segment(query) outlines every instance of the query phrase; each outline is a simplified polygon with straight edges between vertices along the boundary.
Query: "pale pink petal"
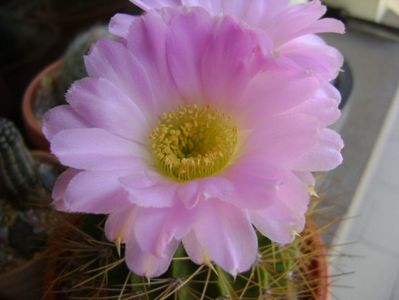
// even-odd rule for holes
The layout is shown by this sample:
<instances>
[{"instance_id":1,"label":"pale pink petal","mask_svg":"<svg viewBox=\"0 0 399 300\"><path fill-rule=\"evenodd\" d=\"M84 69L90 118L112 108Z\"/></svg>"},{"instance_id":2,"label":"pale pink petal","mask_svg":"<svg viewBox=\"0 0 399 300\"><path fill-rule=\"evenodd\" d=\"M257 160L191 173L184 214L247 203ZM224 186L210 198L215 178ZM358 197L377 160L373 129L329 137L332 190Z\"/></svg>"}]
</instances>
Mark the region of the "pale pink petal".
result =
<instances>
[{"instance_id":1,"label":"pale pink petal","mask_svg":"<svg viewBox=\"0 0 399 300\"><path fill-rule=\"evenodd\" d=\"M245 212L238 209L233 206L224 203L216 199L204 201L198 209L198 216L197 220L193 226L193 231L198 241L203 247L208 257L225 270L234 276L241 272L247 271L255 261L257 254L257 238L255 232L250 223L248 217Z\"/></svg>"},{"instance_id":2,"label":"pale pink petal","mask_svg":"<svg viewBox=\"0 0 399 300\"><path fill-rule=\"evenodd\" d=\"M126 243L130 236L133 229L135 218L138 209L134 206L129 207L131 208L123 209L119 210L112 213L108 216L104 226L104 231L106 236L109 241L115 242Z\"/></svg>"},{"instance_id":3,"label":"pale pink petal","mask_svg":"<svg viewBox=\"0 0 399 300\"><path fill-rule=\"evenodd\" d=\"M312 25L305 29L301 32L298 32L298 35L322 33L335 33L344 34L345 32L345 27L344 23L336 19L330 18L324 18L319 20Z\"/></svg>"},{"instance_id":4,"label":"pale pink petal","mask_svg":"<svg viewBox=\"0 0 399 300\"><path fill-rule=\"evenodd\" d=\"M204 0L149 1L132 1L146 10L150 10L168 7L202 7L214 16L233 16L253 27L253 29L259 31L264 30L263 36L270 36L273 41L274 46L283 60L286 59L292 63L314 71L321 71L321 74L329 80L333 79L337 73L337 67L327 70L318 64L335 64L340 58L340 54L335 49L325 45L322 47L310 47L307 42L308 49L292 49L292 45L287 49L285 44L306 35L323 32L331 32L344 33L345 29L341 21L327 18L320 19L326 11L326 7L317 0L310 3L297 5L289 5L289 1L273 0L269 1L259 0L246 1L238 0L218 0L214 1ZM318 59L314 59L315 56L328 59L324 62ZM301 45L302 41L296 44ZM269 41L265 44L270 45Z\"/></svg>"},{"instance_id":5,"label":"pale pink petal","mask_svg":"<svg viewBox=\"0 0 399 300\"><path fill-rule=\"evenodd\" d=\"M67 129L78 128L83 128L90 127L87 122L83 119L68 105L61 105L52 109L45 114L42 127L42 130L46 138L51 142L52 138L58 133L63 130Z\"/></svg>"},{"instance_id":6,"label":"pale pink petal","mask_svg":"<svg viewBox=\"0 0 399 300\"><path fill-rule=\"evenodd\" d=\"M304 194L306 199L307 193L303 194L305 184L298 177L293 175L292 172L275 166L270 163L266 163L257 157L246 157L237 162L223 174L230 180L235 188L235 193L233 197L230 197L229 202L242 209L247 208L253 210L261 210L273 206L275 202L287 201L281 196L282 192L286 192L285 188L282 191L280 186L289 187L298 194L298 199L302 199ZM296 203L294 198L285 194L288 200L288 204L295 207L302 212L306 207L301 206L301 203ZM311 174L307 175L306 180L311 180Z\"/></svg>"},{"instance_id":7,"label":"pale pink petal","mask_svg":"<svg viewBox=\"0 0 399 300\"><path fill-rule=\"evenodd\" d=\"M269 9L267 10L275 11L275 13L279 12L288 7L289 6L291 1L289 0L270 0L264 1L266 0L262 0L260 1L267 2L268 6Z\"/></svg>"},{"instance_id":8,"label":"pale pink petal","mask_svg":"<svg viewBox=\"0 0 399 300\"><path fill-rule=\"evenodd\" d=\"M307 210L310 199L309 193L307 187L307 185L302 182L296 175L290 172L286 172L281 178L281 183L278 187L278 192L279 202L284 203L286 206L291 208L295 213L299 214L304 215Z\"/></svg>"},{"instance_id":9,"label":"pale pink petal","mask_svg":"<svg viewBox=\"0 0 399 300\"><path fill-rule=\"evenodd\" d=\"M221 7L218 11L214 11L214 15L219 15L222 13L226 15L231 15L237 18L254 27L258 27L262 24L267 20L272 18L285 9L287 9L289 5L289 0L254 0L250 1L236 0L221 0L222 3ZM197 1L199 0L192 0Z\"/></svg>"},{"instance_id":10,"label":"pale pink petal","mask_svg":"<svg viewBox=\"0 0 399 300\"><path fill-rule=\"evenodd\" d=\"M79 172L79 170L71 169L73 168L69 168L61 174L57 179L53 188L52 194L52 198L54 201L53 205L54 205L57 210L63 211L67 210L63 200L64 194L69 184L73 177L77 175Z\"/></svg>"},{"instance_id":11,"label":"pale pink petal","mask_svg":"<svg viewBox=\"0 0 399 300\"><path fill-rule=\"evenodd\" d=\"M145 143L150 130L144 115L134 102L130 99L114 85L110 81L101 78L97 79L91 78L86 78L79 81L75 82L69 90L66 96L67 101L78 114L85 120L94 127L105 129L107 131L133 141Z\"/></svg>"},{"instance_id":12,"label":"pale pink petal","mask_svg":"<svg viewBox=\"0 0 399 300\"><path fill-rule=\"evenodd\" d=\"M301 43L311 46L320 46L327 45L326 41L321 37L315 34L309 34L302 36L295 39L291 41L284 45L284 47L285 49L285 46L294 45Z\"/></svg>"},{"instance_id":13,"label":"pale pink petal","mask_svg":"<svg viewBox=\"0 0 399 300\"><path fill-rule=\"evenodd\" d=\"M259 128L250 133L242 150L245 155L254 156L275 165L287 166L291 162L301 157L310 151L317 144L318 138L318 134L320 127L320 121L310 115L298 114L287 114L274 117L266 118L265 123Z\"/></svg>"},{"instance_id":14,"label":"pale pink petal","mask_svg":"<svg viewBox=\"0 0 399 300\"><path fill-rule=\"evenodd\" d=\"M177 183L169 179L165 178L154 172L148 171L142 171L119 179L123 187L128 193L130 201L142 207L171 207L176 201L176 195L178 187Z\"/></svg>"},{"instance_id":15,"label":"pale pink petal","mask_svg":"<svg viewBox=\"0 0 399 300\"><path fill-rule=\"evenodd\" d=\"M200 11L195 13L185 14L178 16L172 20L170 31L166 38L166 57L171 74L178 89L183 98L186 103L195 102L201 103L205 98L202 92L202 84L199 71L202 57L205 50L209 46L211 24L209 18L205 11Z\"/></svg>"},{"instance_id":16,"label":"pale pink petal","mask_svg":"<svg viewBox=\"0 0 399 300\"><path fill-rule=\"evenodd\" d=\"M318 91L318 98L326 97L329 98L334 99L338 102L336 103L340 103L342 99L342 97L339 90L331 83L319 77L320 87L320 88Z\"/></svg>"},{"instance_id":17,"label":"pale pink petal","mask_svg":"<svg viewBox=\"0 0 399 300\"><path fill-rule=\"evenodd\" d=\"M164 256L164 254L169 244L176 240L180 240L190 231L191 225L194 219L194 213L187 210L182 205L177 205L172 208L148 208L140 209L135 219L134 230L135 237L142 250L160 257Z\"/></svg>"},{"instance_id":18,"label":"pale pink petal","mask_svg":"<svg viewBox=\"0 0 399 300\"><path fill-rule=\"evenodd\" d=\"M313 98L305 102L291 110L290 113L308 114L316 118L320 121L322 126L328 126L334 123L338 120L341 115L341 113L338 107L339 103L335 99L324 97L326 98Z\"/></svg>"},{"instance_id":19,"label":"pale pink petal","mask_svg":"<svg viewBox=\"0 0 399 300\"><path fill-rule=\"evenodd\" d=\"M129 0L144 10L148 11L154 9L169 7L175 8L184 6L189 7L200 7L205 9L213 15L217 15L223 12L224 6L225 3L229 3L225 0ZM239 4L239 1L235 0L230 0L230 2Z\"/></svg>"},{"instance_id":20,"label":"pale pink petal","mask_svg":"<svg viewBox=\"0 0 399 300\"><path fill-rule=\"evenodd\" d=\"M284 10L273 18L266 20L263 27L272 38L277 48L289 41L304 35L325 32L329 32L344 33L345 28L342 22L334 19L324 19L318 20L326 13L326 7L318 0L314 0L309 3L291 6L290 8Z\"/></svg>"},{"instance_id":21,"label":"pale pink petal","mask_svg":"<svg viewBox=\"0 0 399 300\"><path fill-rule=\"evenodd\" d=\"M183 239L183 245L186 252L190 258L193 262L199 265L206 263L208 258L206 252L201 245L196 237L194 232L189 232Z\"/></svg>"},{"instance_id":22,"label":"pale pink petal","mask_svg":"<svg viewBox=\"0 0 399 300\"><path fill-rule=\"evenodd\" d=\"M281 180L280 178L285 171L279 169L270 164L256 158L243 157L237 161L223 173L223 176L230 181L235 192L230 195L225 195L218 197L219 199L230 203L242 209L259 209L267 207L276 200L276 188Z\"/></svg>"},{"instance_id":23,"label":"pale pink petal","mask_svg":"<svg viewBox=\"0 0 399 300\"><path fill-rule=\"evenodd\" d=\"M293 173L307 186L315 186L316 182L316 179L311 172L302 171L294 171Z\"/></svg>"},{"instance_id":24,"label":"pale pink petal","mask_svg":"<svg viewBox=\"0 0 399 300\"><path fill-rule=\"evenodd\" d=\"M110 32L111 33L115 35L126 39L128 35L130 25L138 18L136 17L128 14L118 13L111 18L108 28Z\"/></svg>"},{"instance_id":25,"label":"pale pink petal","mask_svg":"<svg viewBox=\"0 0 399 300\"><path fill-rule=\"evenodd\" d=\"M223 14L228 14L244 20L250 24L258 24L262 18L273 16L289 5L289 0L253 0L249 1L237 0L132 0L130 1L145 10L157 9L165 7L179 7L183 6L196 7L200 7L205 9L210 13L215 16Z\"/></svg>"},{"instance_id":26,"label":"pale pink petal","mask_svg":"<svg viewBox=\"0 0 399 300\"><path fill-rule=\"evenodd\" d=\"M342 159L341 151L344 146L342 139L337 133L330 129L326 128L321 131L319 136L318 143L312 148L310 152L301 158L293 162L292 162L291 166L294 170L301 171L309 170L314 171L325 171L330 170L335 168L342 163L343 157Z\"/></svg>"},{"instance_id":27,"label":"pale pink petal","mask_svg":"<svg viewBox=\"0 0 399 300\"><path fill-rule=\"evenodd\" d=\"M69 183L63 197L63 201L65 206L69 212L82 212L98 214L107 214L124 209L128 209L132 205L128 198L127 194L124 190L119 182L118 178L123 176L132 171L128 170L117 171L83 171L76 175Z\"/></svg>"},{"instance_id":28,"label":"pale pink petal","mask_svg":"<svg viewBox=\"0 0 399 300\"><path fill-rule=\"evenodd\" d=\"M190 209L194 207L204 198L203 194L199 180L193 180L195 181L190 181L180 186L179 187L177 191L177 196L184 205L189 209Z\"/></svg>"},{"instance_id":29,"label":"pale pink petal","mask_svg":"<svg viewBox=\"0 0 399 300\"><path fill-rule=\"evenodd\" d=\"M173 256L178 246L179 242L174 240L170 243L169 243L162 256L155 256L148 252L142 250L133 236L130 236L126 244L125 256L126 262L129 268L138 275L148 278L156 277L161 275L166 272L171 262Z\"/></svg>"},{"instance_id":30,"label":"pale pink petal","mask_svg":"<svg viewBox=\"0 0 399 300\"><path fill-rule=\"evenodd\" d=\"M289 243L293 241L296 233L300 233L304 229L305 221L305 217L304 215L307 209L310 198L304 183L302 182L294 175L286 173L284 177L281 177L281 183L278 188L278 201L276 201L270 206L262 210L251 212L251 221L261 232L263 234L273 241L283 244Z\"/></svg>"},{"instance_id":31,"label":"pale pink petal","mask_svg":"<svg viewBox=\"0 0 399 300\"><path fill-rule=\"evenodd\" d=\"M315 69L316 65L322 61L316 59L316 63L311 63L312 55L306 49L295 51L282 48L287 43L300 37L315 33L328 32L344 33L345 29L343 23L337 20L328 18L320 19L326 13L326 7L318 0L311 1L310 3L295 5L290 5L288 0L253 0L249 1L237 0L150 0L146 1L138 0L132 0L133 3L148 11L169 7L177 8L180 7L200 7L206 10L213 16L232 16L245 23L253 27L254 30L264 32L263 36L270 36L274 43L267 42L266 45L274 44L275 49L280 53L283 58L287 59L293 63L303 65L307 68ZM334 59L339 58L339 54L332 48L327 46L314 49L307 47L320 58L323 54L323 49L325 49L324 58L325 56L332 65ZM322 74L330 80L334 77L332 74L336 73L336 68L329 70L322 70ZM316 71L320 70L321 66L317 66Z\"/></svg>"},{"instance_id":32,"label":"pale pink petal","mask_svg":"<svg viewBox=\"0 0 399 300\"><path fill-rule=\"evenodd\" d=\"M116 86L133 101L145 112L152 112L155 108L155 104L156 98L154 98L152 80L149 76L147 71L144 67L139 59L130 53L122 43L105 39L101 39L91 49L90 53L85 58L86 69L90 77L95 78L104 78L110 81ZM148 119L152 114L147 115Z\"/></svg>"},{"instance_id":33,"label":"pale pink petal","mask_svg":"<svg viewBox=\"0 0 399 300\"><path fill-rule=\"evenodd\" d=\"M312 97L320 86L319 82L316 78L309 76L298 70L286 69L275 69L275 70L258 74L248 86L245 93L238 105L234 108L241 114L247 115L249 120L262 120L266 119L271 115L275 115L287 111Z\"/></svg>"},{"instance_id":34,"label":"pale pink petal","mask_svg":"<svg viewBox=\"0 0 399 300\"><path fill-rule=\"evenodd\" d=\"M257 34L242 27L231 18L227 17L222 19L218 23L208 46L203 56L201 72L201 77L203 84L203 88L209 100L216 103L218 102L225 107L232 104L240 99L240 95L243 93L251 78L263 68L265 56L258 42Z\"/></svg>"},{"instance_id":35,"label":"pale pink petal","mask_svg":"<svg viewBox=\"0 0 399 300\"><path fill-rule=\"evenodd\" d=\"M230 200L235 191L235 188L233 183L225 178L221 177L207 177L207 178L191 181L180 185L177 192L177 196L184 205L189 209L194 207L201 201L205 201L208 199L215 198L228 199Z\"/></svg>"},{"instance_id":36,"label":"pale pink petal","mask_svg":"<svg viewBox=\"0 0 399 300\"><path fill-rule=\"evenodd\" d=\"M265 1L261 0L244 1L240 0L222 0L223 13L226 14L232 15L240 19L246 20L251 19L255 19L260 18L259 13L263 11Z\"/></svg>"},{"instance_id":37,"label":"pale pink petal","mask_svg":"<svg viewBox=\"0 0 399 300\"><path fill-rule=\"evenodd\" d=\"M326 80L330 81L336 78L343 64L344 59L341 53L336 48L328 46L325 43L315 44L313 40L309 42L309 37L305 35L304 37L298 38L283 45L279 50L279 54L284 60L288 60L289 63L293 64L310 73L316 73Z\"/></svg>"},{"instance_id":38,"label":"pale pink petal","mask_svg":"<svg viewBox=\"0 0 399 300\"><path fill-rule=\"evenodd\" d=\"M282 244L288 244L294 241L296 233L300 233L304 229L305 221L304 215L296 213L288 206L283 203L276 202L274 205L263 211L259 211L251 213L251 221L262 234L274 242Z\"/></svg>"},{"instance_id":39,"label":"pale pink petal","mask_svg":"<svg viewBox=\"0 0 399 300\"><path fill-rule=\"evenodd\" d=\"M230 15L242 20L256 22L263 16L263 11L267 5L266 1L262 0L243 1L241 0L181 0L182 5L196 7L201 7L205 9L215 16L224 15Z\"/></svg>"},{"instance_id":40,"label":"pale pink petal","mask_svg":"<svg viewBox=\"0 0 399 300\"><path fill-rule=\"evenodd\" d=\"M155 12L151 12L133 22L129 29L129 37L127 40L127 46L131 54L141 65L144 69L151 83L151 87L154 98L155 107L153 107L152 114L158 115L163 112L170 110L181 104L181 99L168 66L167 60L166 39L171 29L168 26L166 22L178 15L176 11L166 11L162 14Z\"/></svg>"},{"instance_id":41,"label":"pale pink petal","mask_svg":"<svg viewBox=\"0 0 399 300\"><path fill-rule=\"evenodd\" d=\"M127 169L138 165L145 155L144 151L142 147L134 143L111 134L102 129L94 128L88 128L84 129L72 129L64 130L53 137L51 145L51 151L59 159L62 164L76 169L97 170L106 170Z\"/></svg>"},{"instance_id":42,"label":"pale pink petal","mask_svg":"<svg viewBox=\"0 0 399 300\"><path fill-rule=\"evenodd\" d=\"M163 7L173 7L180 6L181 4L181 0L130 0L131 2L144 10L148 10L155 9Z\"/></svg>"}]
</instances>

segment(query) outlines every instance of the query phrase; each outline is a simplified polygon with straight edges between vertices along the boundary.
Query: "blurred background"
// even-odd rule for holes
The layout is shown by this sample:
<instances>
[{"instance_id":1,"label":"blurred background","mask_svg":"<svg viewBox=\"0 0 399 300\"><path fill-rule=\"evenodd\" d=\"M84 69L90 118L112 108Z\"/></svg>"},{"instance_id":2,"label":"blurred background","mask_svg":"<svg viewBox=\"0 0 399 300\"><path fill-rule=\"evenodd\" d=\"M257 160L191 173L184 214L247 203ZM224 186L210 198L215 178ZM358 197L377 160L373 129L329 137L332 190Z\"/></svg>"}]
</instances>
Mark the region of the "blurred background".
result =
<instances>
[{"instance_id":1,"label":"blurred background","mask_svg":"<svg viewBox=\"0 0 399 300\"><path fill-rule=\"evenodd\" d=\"M88 29L92 26L98 24L106 24L111 16L118 12L127 12L135 14L140 12L126 0L72 0L68 1L60 0L1 0L0 5L0 36L1 40L0 51L0 114L16 121L21 125L21 104L23 93L32 78L43 68L63 55L72 39L79 33Z\"/></svg>"},{"instance_id":2,"label":"blurred background","mask_svg":"<svg viewBox=\"0 0 399 300\"><path fill-rule=\"evenodd\" d=\"M343 152L344 164L327 175L319 190L323 191L322 206L328 215L338 220L323 237L331 243L330 270L333 276L331 293L332 299L353 300L399 300L399 232L397 222L399 218L399 0L326 0L330 15L342 19L347 25L347 34L343 36L331 35L323 36L327 41L341 50L345 57L345 66L336 84L344 96L343 115L336 128L343 136L346 146Z\"/></svg>"}]
</instances>

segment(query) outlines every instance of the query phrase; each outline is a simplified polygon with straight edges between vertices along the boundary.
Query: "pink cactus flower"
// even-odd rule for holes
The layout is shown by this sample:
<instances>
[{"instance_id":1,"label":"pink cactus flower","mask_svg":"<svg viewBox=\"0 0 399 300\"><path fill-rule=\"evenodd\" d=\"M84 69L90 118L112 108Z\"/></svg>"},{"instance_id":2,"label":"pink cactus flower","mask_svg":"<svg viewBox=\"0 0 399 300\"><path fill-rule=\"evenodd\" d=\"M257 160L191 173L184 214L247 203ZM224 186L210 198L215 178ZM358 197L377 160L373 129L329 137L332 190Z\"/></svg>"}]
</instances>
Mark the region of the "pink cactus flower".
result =
<instances>
[{"instance_id":1,"label":"pink cactus flower","mask_svg":"<svg viewBox=\"0 0 399 300\"><path fill-rule=\"evenodd\" d=\"M336 121L340 114L337 105L337 99L327 94L316 78L301 70L271 63L268 54L271 50L260 44L258 34L230 17L214 17L201 8L163 9L128 20L129 26L121 18L111 23L111 31L121 37L120 41L102 40L94 45L85 60L88 77L73 84L66 96L68 104L53 109L46 115L43 130L51 145L51 150L68 169L59 177L53 192L56 209L64 211L109 215L104 229L109 240L124 244L127 266L136 273L150 278L161 275L167 270L177 247L181 241L191 259L198 264L214 262L233 275L248 270L255 261L257 254L257 239L254 227L273 241L283 244L292 242L295 234L303 231L309 198L307 184L314 183L310 172L329 170L340 164L343 143L339 135L326 127Z\"/></svg>"},{"instance_id":2,"label":"pink cactus flower","mask_svg":"<svg viewBox=\"0 0 399 300\"><path fill-rule=\"evenodd\" d=\"M325 14L326 9L319 0L314 0L309 3L292 5L289 0L164 0L130 0L136 5L147 11L164 7L201 7L205 9L211 14L216 16L223 15L230 15L250 26L260 33L264 33L267 37L263 42L272 44L271 51L279 64L289 65L304 69L316 75L325 80L330 81L336 77L343 63L343 57L334 47L330 47L320 38L313 34L327 32L344 33L345 29L343 24L338 20L327 18L320 18ZM118 23L122 21L128 23L129 16L121 14L115 16L113 22Z\"/></svg>"}]
</instances>

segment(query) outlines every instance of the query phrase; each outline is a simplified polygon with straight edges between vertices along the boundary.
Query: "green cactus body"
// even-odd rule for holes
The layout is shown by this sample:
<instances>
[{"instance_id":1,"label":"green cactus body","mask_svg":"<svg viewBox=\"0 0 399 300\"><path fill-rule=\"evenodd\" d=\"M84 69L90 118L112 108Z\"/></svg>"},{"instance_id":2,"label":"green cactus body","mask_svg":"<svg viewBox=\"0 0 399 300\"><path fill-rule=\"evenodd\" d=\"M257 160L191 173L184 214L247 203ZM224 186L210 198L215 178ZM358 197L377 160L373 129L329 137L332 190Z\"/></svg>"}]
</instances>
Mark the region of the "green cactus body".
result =
<instances>
[{"instance_id":1,"label":"green cactus body","mask_svg":"<svg viewBox=\"0 0 399 300\"><path fill-rule=\"evenodd\" d=\"M43 78L41 85L37 93L34 110L36 117L40 120L42 119L46 111L53 107L60 105L65 104L65 94L73 82L87 76L86 70L85 70L84 57L88 52L92 44L103 37L114 38L108 31L106 26L100 25L96 25L76 37L69 46L64 56L62 69L54 74L49 74Z\"/></svg>"},{"instance_id":2,"label":"green cactus body","mask_svg":"<svg viewBox=\"0 0 399 300\"><path fill-rule=\"evenodd\" d=\"M85 216L83 220L85 227L80 224L76 226L68 225L70 231L64 239L57 238L53 241L54 251L54 274L53 290L59 294L64 292L68 295L68 299L79 299L83 297L94 299L101 294L101 299L186 300L225 299L238 300L285 299L291 300L304 299L314 299L314 291L317 280L310 268L315 258L321 254L315 250L310 250L309 244L313 233L307 233L289 246L281 247L271 242L267 238L259 236L259 259L248 272L233 277L215 265L205 266L198 266L189 259L182 246L179 247L167 273L161 277L149 280L131 273L125 265L123 254L119 256L114 245L105 239L101 226L103 217ZM91 227L87 227L88 223L92 223Z\"/></svg>"},{"instance_id":3,"label":"green cactus body","mask_svg":"<svg viewBox=\"0 0 399 300\"><path fill-rule=\"evenodd\" d=\"M59 88L60 92L65 93L73 82L77 80L81 79L87 76L84 61L84 56L88 53L91 46L94 43L98 40L105 37L112 38L112 35L108 31L106 26L98 25L91 28L87 31L80 34L75 39L70 45L67 50L64 57L64 64L63 68L60 73L59 79Z\"/></svg>"},{"instance_id":4,"label":"green cactus body","mask_svg":"<svg viewBox=\"0 0 399 300\"><path fill-rule=\"evenodd\" d=\"M48 235L48 232L55 222L54 212L50 210L48 205L50 200L49 192L44 187L44 182L47 185L52 185L59 172L55 172L51 167L43 163L36 161L27 148L19 131L12 122L4 118L0 118L0 273L12 269L31 257L38 251L43 248Z\"/></svg>"},{"instance_id":5,"label":"green cactus body","mask_svg":"<svg viewBox=\"0 0 399 300\"><path fill-rule=\"evenodd\" d=\"M19 132L12 122L2 118L0 120L0 191L2 194L9 195L13 197L22 196L35 188L38 184L38 176L35 162L27 148Z\"/></svg>"}]
</instances>

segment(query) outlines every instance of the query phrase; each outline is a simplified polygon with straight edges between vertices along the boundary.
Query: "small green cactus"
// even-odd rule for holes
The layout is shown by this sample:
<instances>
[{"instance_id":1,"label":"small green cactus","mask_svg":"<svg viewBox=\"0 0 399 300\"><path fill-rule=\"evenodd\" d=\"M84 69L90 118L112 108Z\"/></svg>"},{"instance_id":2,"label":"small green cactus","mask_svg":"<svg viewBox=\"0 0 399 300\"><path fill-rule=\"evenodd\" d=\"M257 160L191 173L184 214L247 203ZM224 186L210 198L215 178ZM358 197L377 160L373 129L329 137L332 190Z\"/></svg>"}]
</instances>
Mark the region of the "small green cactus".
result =
<instances>
[{"instance_id":1,"label":"small green cactus","mask_svg":"<svg viewBox=\"0 0 399 300\"><path fill-rule=\"evenodd\" d=\"M54 280L49 288L57 297L50 299L64 299L64 294L69 299L99 299L180 300L220 300L227 299L231 300L296 299L317 299L318 291L324 279L319 276L317 262L323 251L312 246L313 236L318 234L314 229L307 229L300 238L290 245L283 247L270 242L267 238L259 236L259 258L251 270L234 278L215 265L205 266L199 266L191 262L181 245L178 250L167 273L161 277L149 280L131 273L124 264L123 253L120 257L114 245L106 240L102 231L103 217L99 216L84 216L74 225L69 224L61 230L55 232L67 232L63 238L57 237L52 241L53 249L52 267L49 271L52 275Z\"/></svg>"},{"instance_id":2,"label":"small green cactus","mask_svg":"<svg viewBox=\"0 0 399 300\"><path fill-rule=\"evenodd\" d=\"M89 29L89 30L78 35L70 45L67 50L64 57L64 65L62 71L60 72L59 83L60 90L65 93L72 83L77 80L81 79L87 76L87 74L84 63L84 56L88 53L90 49L92 44L98 40L105 37L112 38L111 34L108 31L106 26L98 25Z\"/></svg>"},{"instance_id":3,"label":"small green cactus","mask_svg":"<svg viewBox=\"0 0 399 300\"><path fill-rule=\"evenodd\" d=\"M33 256L38 251L43 248L49 232L56 220L54 212L50 210L50 198L49 191L59 173L59 169L35 160L27 148L19 131L12 122L0 117L0 273L12 269Z\"/></svg>"},{"instance_id":4,"label":"small green cactus","mask_svg":"<svg viewBox=\"0 0 399 300\"><path fill-rule=\"evenodd\" d=\"M76 37L69 46L64 56L63 65L62 69L56 73L45 76L42 80L41 86L37 93L34 111L37 118L41 120L46 111L55 106L65 104L65 94L73 82L87 76L84 63L84 57L89 51L92 44L103 37L114 38L108 31L106 26L102 25L96 25Z\"/></svg>"},{"instance_id":5,"label":"small green cactus","mask_svg":"<svg viewBox=\"0 0 399 300\"><path fill-rule=\"evenodd\" d=\"M36 189L39 183L38 180L37 166L32 156L25 145L21 135L18 130L12 122L4 118L0 118L0 194L15 198L24 198L26 194L35 189Z\"/></svg>"}]
</instances>

